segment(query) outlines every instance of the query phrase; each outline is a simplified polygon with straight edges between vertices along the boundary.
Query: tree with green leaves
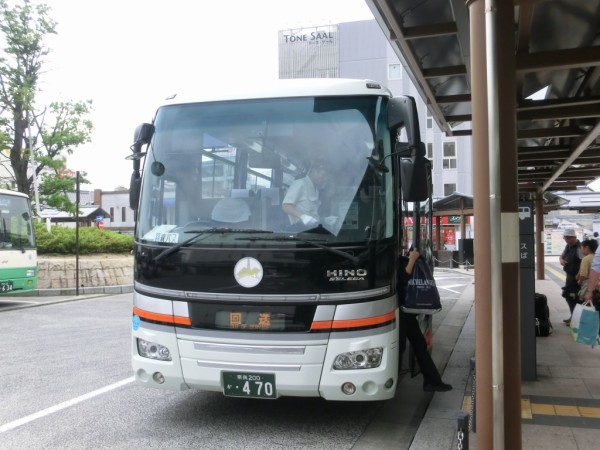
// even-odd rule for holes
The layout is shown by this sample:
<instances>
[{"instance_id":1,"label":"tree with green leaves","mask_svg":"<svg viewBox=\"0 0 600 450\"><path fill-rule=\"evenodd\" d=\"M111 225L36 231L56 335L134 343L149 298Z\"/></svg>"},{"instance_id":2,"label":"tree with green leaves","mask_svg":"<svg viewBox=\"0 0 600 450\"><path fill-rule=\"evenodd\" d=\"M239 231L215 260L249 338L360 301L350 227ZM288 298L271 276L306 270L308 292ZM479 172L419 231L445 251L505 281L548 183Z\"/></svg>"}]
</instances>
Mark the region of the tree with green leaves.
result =
<instances>
[{"instance_id":1,"label":"tree with green leaves","mask_svg":"<svg viewBox=\"0 0 600 450\"><path fill-rule=\"evenodd\" d=\"M36 96L39 92L39 82L43 72L44 58L51 52L44 44L44 39L51 34L56 34L56 22L49 17L50 9L46 4L34 4L29 0L21 0L22 4L10 7L7 0L0 0L0 164L6 169L0 175L2 187L13 188L29 195L34 200L34 180L39 180L39 205L35 205L37 210L42 206L46 206L69 212L75 212L75 205L69 199L67 194L75 191L76 180L73 172L66 168L66 155L71 154L75 148L90 141L93 126L88 117L91 111L91 101L71 101L55 102L42 106L36 105ZM86 182L84 172L80 182Z\"/></svg>"}]
</instances>

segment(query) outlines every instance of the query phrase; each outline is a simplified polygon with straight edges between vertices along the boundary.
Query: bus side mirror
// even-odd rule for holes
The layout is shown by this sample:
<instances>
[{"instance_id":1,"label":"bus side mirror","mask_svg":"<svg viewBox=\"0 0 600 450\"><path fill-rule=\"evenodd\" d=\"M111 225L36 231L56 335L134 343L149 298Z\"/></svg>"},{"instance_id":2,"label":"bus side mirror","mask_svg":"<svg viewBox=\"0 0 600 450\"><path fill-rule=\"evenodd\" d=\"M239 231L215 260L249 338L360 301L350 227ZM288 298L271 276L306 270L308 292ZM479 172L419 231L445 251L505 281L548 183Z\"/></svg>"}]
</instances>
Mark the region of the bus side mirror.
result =
<instances>
[{"instance_id":1,"label":"bus side mirror","mask_svg":"<svg viewBox=\"0 0 600 450\"><path fill-rule=\"evenodd\" d=\"M418 150L415 155L400 158L400 178L403 200L410 202L417 202L424 201L430 198L432 182L431 167L431 162L424 156ZM423 146L423 142L419 145Z\"/></svg>"},{"instance_id":2,"label":"bus side mirror","mask_svg":"<svg viewBox=\"0 0 600 450\"><path fill-rule=\"evenodd\" d=\"M410 202L426 201L431 196L431 163L425 156L425 147L420 137L418 114L414 98L409 96L400 96L390 99L387 109L388 124L390 131L405 129L408 142L394 142L394 153L399 154L400 180L403 199Z\"/></svg>"},{"instance_id":3,"label":"bus side mirror","mask_svg":"<svg viewBox=\"0 0 600 450\"><path fill-rule=\"evenodd\" d=\"M141 187L140 160L147 154L141 151L143 145L149 144L154 133L154 125L146 123L143 123L137 127L134 133L134 142L131 148L132 154L125 158L133 161L133 172L131 176L130 183L129 197L130 208L136 211L138 207Z\"/></svg>"},{"instance_id":4,"label":"bus side mirror","mask_svg":"<svg viewBox=\"0 0 600 450\"><path fill-rule=\"evenodd\" d=\"M149 144L152 137L154 133L154 127L152 124L144 123L137 127L134 133L134 145L139 143L140 145Z\"/></svg>"},{"instance_id":5,"label":"bus side mirror","mask_svg":"<svg viewBox=\"0 0 600 450\"><path fill-rule=\"evenodd\" d=\"M388 129L393 130L404 127L407 135L409 148L417 146L421 143L418 115L414 98L409 96L399 96L391 99L388 103L387 109Z\"/></svg>"},{"instance_id":6,"label":"bus side mirror","mask_svg":"<svg viewBox=\"0 0 600 450\"><path fill-rule=\"evenodd\" d=\"M137 211L138 207L141 189L141 177L139 171L133 171L130 181L129 196L129 202L131 210Z\"/></svg>"}]
</instances>

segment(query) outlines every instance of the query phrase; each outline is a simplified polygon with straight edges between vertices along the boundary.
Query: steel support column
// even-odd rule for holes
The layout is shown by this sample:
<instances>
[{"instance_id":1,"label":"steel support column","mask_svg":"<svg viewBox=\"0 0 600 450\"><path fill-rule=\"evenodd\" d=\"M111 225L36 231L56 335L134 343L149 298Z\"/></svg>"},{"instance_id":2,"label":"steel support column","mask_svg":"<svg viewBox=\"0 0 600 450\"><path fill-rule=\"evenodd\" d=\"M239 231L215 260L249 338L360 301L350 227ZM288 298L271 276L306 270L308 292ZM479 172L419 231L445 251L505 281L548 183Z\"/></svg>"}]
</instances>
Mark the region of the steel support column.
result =
<instances>
[{"instance_id":1,"label":"steel support column","mask_svg":"<svg viewBox=\"0 0 600 450\"><path fill-rule=\"evenodd\" d=\"M476 386L476 447L483 449L493 449L493 419L492 382L491 369L492 365L491 322L491 266L490 227L489 174L487 94L486 58L485 33L485 0L468 0L467 4L470 14L470 35L480 37L470 40L472 105L472 126L474 214L477 223L474 230L475 288Z\"/></svg>"},{"instance_id":2,"label":"steel support column","mask_svg":"<svg viewBox=\"0 0 600 450\"><path fill-rule=\"evenodd\" d=\"M490 158L490 224L492 291L492 387L494 422L494 449L521 450L521 398L519 272L519 239L517 157L515 51L514 30L514 1L486 0L486 56L488 91L489 150Z\"/></svg>"}]
</instances>

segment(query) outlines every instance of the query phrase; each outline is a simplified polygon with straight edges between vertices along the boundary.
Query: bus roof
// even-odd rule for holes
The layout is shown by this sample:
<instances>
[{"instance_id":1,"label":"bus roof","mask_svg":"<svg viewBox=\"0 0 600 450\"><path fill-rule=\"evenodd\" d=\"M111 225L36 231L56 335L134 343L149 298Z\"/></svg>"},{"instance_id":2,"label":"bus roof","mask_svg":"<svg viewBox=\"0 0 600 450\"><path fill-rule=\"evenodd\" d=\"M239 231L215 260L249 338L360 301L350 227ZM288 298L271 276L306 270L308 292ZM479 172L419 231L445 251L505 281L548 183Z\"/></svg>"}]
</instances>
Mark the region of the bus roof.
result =
<instances>
[{"instance_id":1,"label":"bus roof","mask_svg":"<svg viewBox=\"0 0 600 450\"><path fill-rule=\"evenodd\" d=\"M29 196L23 193L16 191L8 190L4 189L0 189L0 195L10 195L20 197L29 198Z\"/></svg>"},{"instance_id":2,"label":"bus roof","mask_svg":"<svg viewBox=\"0 0 600 450\"><path fill-rule=\"evenodd\" d=\"M392 97L391 92L386 88L376 81L361 79L316 78L314 79L296 79L274 80L259 84L246 85L242 82L235 87L227 86L221 89L215 86L209 86L207 91L192 95L188 94L175 94L163 103L169 105L203 102L253 99L322 96L372 95Z\"/></svg>"}]
</instances>

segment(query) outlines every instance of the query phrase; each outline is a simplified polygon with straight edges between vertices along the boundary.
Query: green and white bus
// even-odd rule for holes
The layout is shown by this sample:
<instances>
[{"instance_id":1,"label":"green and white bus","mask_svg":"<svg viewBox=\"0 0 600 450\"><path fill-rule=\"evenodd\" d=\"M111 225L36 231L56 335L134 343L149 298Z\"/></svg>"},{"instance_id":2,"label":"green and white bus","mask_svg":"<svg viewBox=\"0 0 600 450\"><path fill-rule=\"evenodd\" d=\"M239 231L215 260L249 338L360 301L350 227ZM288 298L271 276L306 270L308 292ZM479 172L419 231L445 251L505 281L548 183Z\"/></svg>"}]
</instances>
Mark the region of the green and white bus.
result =
<instances>
[{"instance_id":1,"label":"green and white bus","mask_svg":"<svg viewBox=\"0 0 600 450\"><path fill-rule=\"evenodd\" d=\"M33 222L29 197L22 193L8 190L0 189L0 295L6 295L35 290L37 285L37 254Z\"/></svg>"}]
</instances>

